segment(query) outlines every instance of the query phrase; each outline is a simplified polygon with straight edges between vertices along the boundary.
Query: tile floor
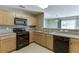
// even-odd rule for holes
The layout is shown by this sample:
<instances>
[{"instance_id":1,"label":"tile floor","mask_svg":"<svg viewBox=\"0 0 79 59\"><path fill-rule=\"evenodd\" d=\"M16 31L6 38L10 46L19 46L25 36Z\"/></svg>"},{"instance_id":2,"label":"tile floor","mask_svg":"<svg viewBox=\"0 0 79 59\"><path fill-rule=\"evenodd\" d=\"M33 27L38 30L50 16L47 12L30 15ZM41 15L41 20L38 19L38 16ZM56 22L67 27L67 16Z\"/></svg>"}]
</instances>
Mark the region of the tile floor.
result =
<instances>
[{"instance_id":1,"label":"tile floor","mask_svg":"<svg viewBox=\"0 0 79 59\"><path fill-rule=\"evenodd\" d=\"M53 52L41 46L34 43L32 43L26 47L23 48L19 50L12 52L15 53L53 53Z\"/></svg>"}]
</instances>

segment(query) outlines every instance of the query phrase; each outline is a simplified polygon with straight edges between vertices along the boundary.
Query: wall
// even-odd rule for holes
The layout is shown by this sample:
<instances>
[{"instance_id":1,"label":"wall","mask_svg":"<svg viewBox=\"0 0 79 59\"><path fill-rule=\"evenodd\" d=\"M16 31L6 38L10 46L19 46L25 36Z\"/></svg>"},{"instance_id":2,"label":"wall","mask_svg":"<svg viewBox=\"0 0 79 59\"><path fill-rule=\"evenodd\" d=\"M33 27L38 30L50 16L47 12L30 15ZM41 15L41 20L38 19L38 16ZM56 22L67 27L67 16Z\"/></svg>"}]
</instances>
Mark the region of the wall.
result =
<instances>
[{"instance_id":1,"label":"wall","mask_svg":"<svg viewBox=\"0 0 79 59\"><path fill-rule=\"evenodd\" d=\"M44 20L44 14L42 13L36 16L37 21L37 25L36 29L40 31L41 30L43 30L43 26Z\"/></svg>"},{"instance_id":2,"label":"wall","mask_svg":"<svg viewBox=\"0 0 79 59\"><path fill-rule=\"evenodd\" d=\"M45 14L45 18L52 18L63 17L72 16L79 15L79 5L49 5L48 8L44 9Z\"/></svg>"}]
</instances>

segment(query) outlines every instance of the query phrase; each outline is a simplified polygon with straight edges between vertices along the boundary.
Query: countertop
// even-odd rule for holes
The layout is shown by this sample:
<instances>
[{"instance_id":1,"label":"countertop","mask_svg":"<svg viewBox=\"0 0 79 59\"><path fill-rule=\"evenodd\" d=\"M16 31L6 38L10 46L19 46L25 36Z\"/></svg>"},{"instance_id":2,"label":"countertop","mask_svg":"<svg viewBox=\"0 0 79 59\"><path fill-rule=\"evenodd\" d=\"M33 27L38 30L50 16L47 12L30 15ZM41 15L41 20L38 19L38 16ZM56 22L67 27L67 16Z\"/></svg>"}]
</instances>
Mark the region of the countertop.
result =
<instances>
[{"instance_id":1,"label":"countertop","mask_svg":"<svg viewBox=\"0 0 79 59\"><path fill-rule=\"evenodd\" d=\"M66 37L75 38L79 39L79 34L74 33L76 34L72 33L74 34L71 33L67 33L57 32L50 32L52 33L49 32L37 31L34 32L38 32L46 34L55 35L62 36ZM0 37L6 36L10 36L11 37L16 35L16 33L10 32L6 32L4 33L0 33Z\"/></svg>"},{"instance_id":2,"label":"countertop","mask_svg":"<svg viewBox=\"0 0 79 59\"><path fill-rule=\"evenodd\" d=\"M52 35L56 35L66 37L74 38L79 39L79 34L78 34L74 33L76 34L72 33L68 33L62 32L64 33L60 32L50 32L52 33L48 32L38 31L35 32L38 32L48 34Z\"/></svg>"},{"instance_id":3,"label":"countertop","mask_svg":"<svg viewBox=\"0 0 79 59\"><path fill-rule=\"evenodd\" d=\"M70 34L64 33L60 33L52 32L54 33L50 33L48 34L56 35L64 37L74 38L79 39L79 34Z\"/></svg>"},{"instance_id":4,"label":"countertop","mask_svg":"<svg viewBox=\"0 0 79 59\"><path fill-rule=\"evenodd\" d=\"M0 40L6 39L14 37L16 37L16 33L10 32L6 33L1 34L0 32Z\"/></svg>"},{"instance_id":5,"label":"countertop","mask_svg":"<svg viewBox=\"0 0 79 59\"><path fill-rule=\"evenodd\" d=\"M16 35L16 33L10 32L8 33L6 33L0 34L0 38L2 36L14 35Z\"/></svg>"}]
</instances>

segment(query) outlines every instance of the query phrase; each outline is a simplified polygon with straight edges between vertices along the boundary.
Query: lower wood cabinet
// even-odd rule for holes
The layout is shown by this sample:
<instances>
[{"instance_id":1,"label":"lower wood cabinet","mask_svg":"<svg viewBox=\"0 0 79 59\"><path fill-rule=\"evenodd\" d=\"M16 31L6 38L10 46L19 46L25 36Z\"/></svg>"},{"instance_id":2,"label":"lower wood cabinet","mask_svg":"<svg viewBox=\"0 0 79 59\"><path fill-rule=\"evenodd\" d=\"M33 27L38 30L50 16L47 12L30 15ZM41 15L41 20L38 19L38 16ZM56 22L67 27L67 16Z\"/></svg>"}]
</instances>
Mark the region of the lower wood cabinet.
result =
<instances>
[{"instance_id":1,"label":"lower wood cabinet","mask_svg":"<svg viewBox=\"0 0 79 59\"><path fill-rule=\"evenodd\" d=\"M8 38L2 39L0 41L0 52L3 53L10 52L16 49L16 37L14 37L10 38L12 37Z\"/></svg>"},{"instance_id":2,"label":"lower wood cabinet","mask_svg":"<svg viewBox=\"0 0 79 59\"><path fill-rule=\"evenodd\" d=\"M45 37L46 37L44 33L40 33L40 43L38 44L40 44L45 47L46 47L47 43L47 41Z\"/></svg>"},{"instance_id":3,"label":"lower wood cabinet","mask_svg":"<svg viewBox=\"0 0 79 59\"><path fill-rule=\"evenodd\" d=\"M30 36L29 40L30 38L29 43L34 42L34 32L30 32L29 38Z\"/></svg>"},{"instance_id":4,"label":"lower wood cabinet","mask_svg":"<svg viewBox=\"0 0 79 59\"><path fill-rule=\"evenodd\" d=\"M40 33L36 32L34 34L34 41L39 44L40 44L40 42L41 38Z\"/></svg>"},{"instance_id":5,"label":"lower wood cabinet","mask_svg":"<svg viewBox=\"0 0 79 59\"><path fill-rule=\"evenodd\" d=\"M30 41L32 42L33 41L39 44L52 50L53 48L53 35L47 34L40 32L35 32L30 35L31 37Z\"/></svg>"},{"instance_id":6,"label":"lower wood cabinet","mask_svg":"<svg viewBox=\"0 0 79 59\"><path fill-rule=\"evenodd\" d=\"M46 36L47 42L47 48L51 49L52 51L53 49L53 35L46 34L48 35Z\"/></svg>"},{"instance_id":7,"label":"lower wood cabinet","mask_svg":"<svg viewBox=\"0 0 79 59\"><path fill-rule=\"evenodd\" d=\"M44 45L44 34L40 32L34 32L34 42L35 42L39 44Z\"/></svg>"},{"instance_id":8,"label":"lower wood cabinet","mask_svg":"<svg viewBox=\"0 0 79 59\"><path fill-rule=\"evenodd\" d=\"M42 45L44 41L43 42L44 37L44 34L40 32L35 32L34 35L34 41L37 43Z\"/></svg>"},{"instance_id":9,"label":"lower wood cabinet","mask_svg":"<svg viewBox=\"0 0 79 59\"><path fill-rule=\"evenodd\" d=\"M69 48L70 53L79 53L79 39L70 39Z\"/></svg>"},{"instance_id":10,"label":"lower wood cabinet","mask_svg":"<svg viewBox=\"0 0 79 59\"><path fill-rule=\"evenodd\" d=\"M53 52L53 38L54 40L53 35L47 34L40 32L32 32L30 37L31 37L30 41L32 42L33 41L39 44L52 50ZM79 53L79 39L73 38L72 37L69 41L69 52L72 53Z\"/></svg>"}]
</instances>

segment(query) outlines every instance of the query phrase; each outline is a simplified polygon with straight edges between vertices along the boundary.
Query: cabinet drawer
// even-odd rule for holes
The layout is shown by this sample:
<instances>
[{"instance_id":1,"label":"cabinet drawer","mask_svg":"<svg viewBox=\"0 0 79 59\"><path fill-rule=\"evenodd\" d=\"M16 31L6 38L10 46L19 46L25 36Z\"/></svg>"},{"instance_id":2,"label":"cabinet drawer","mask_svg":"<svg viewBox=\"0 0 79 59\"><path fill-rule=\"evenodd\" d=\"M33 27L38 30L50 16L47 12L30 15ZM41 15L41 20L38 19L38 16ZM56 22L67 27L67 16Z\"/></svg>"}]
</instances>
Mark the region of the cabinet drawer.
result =
<instances>
[{"instance_id":1,"label":"cabinet drawer","mask_svg":"<svg viewBox=\"0 0 79 59\"><path fill-rule=\"evenodd\" d=\"M70 44L79 44L79 39L70 39Z\"/></svg>"}]
</instances>

